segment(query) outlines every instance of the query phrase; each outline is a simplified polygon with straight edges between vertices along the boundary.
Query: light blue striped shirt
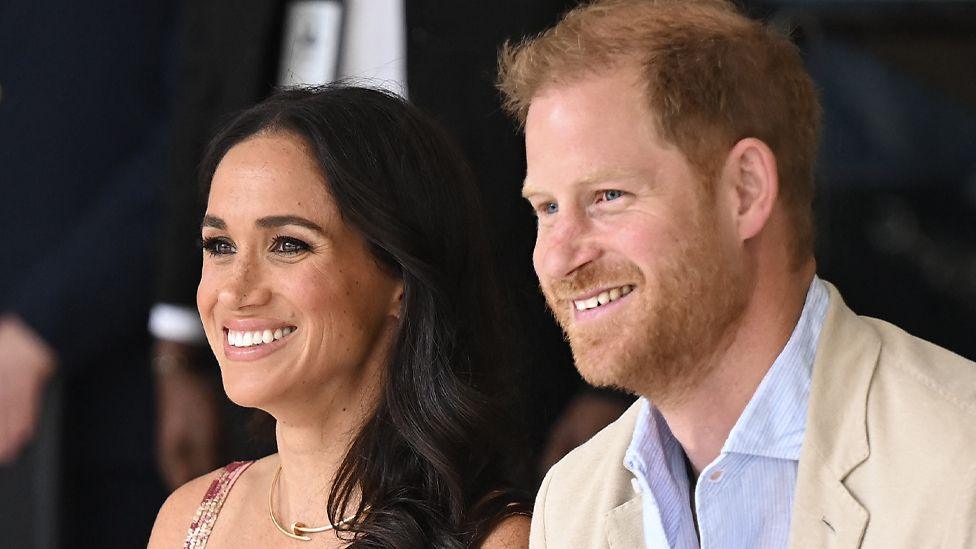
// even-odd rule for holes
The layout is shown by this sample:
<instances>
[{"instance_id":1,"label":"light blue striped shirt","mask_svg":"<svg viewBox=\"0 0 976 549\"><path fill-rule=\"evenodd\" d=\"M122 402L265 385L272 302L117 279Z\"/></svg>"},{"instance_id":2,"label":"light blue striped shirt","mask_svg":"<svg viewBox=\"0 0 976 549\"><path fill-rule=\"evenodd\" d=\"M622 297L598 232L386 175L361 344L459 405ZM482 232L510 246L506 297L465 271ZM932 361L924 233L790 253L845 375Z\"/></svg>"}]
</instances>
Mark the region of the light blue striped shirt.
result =
<instances>
[{"instance_id":1,"label":"light blue striped shirt","mask_svg":"<svg viewBox=\"0 0 976 549\"><path fill-rule=\"evenodd\" d=\"M625 467L634 474L634 488L641 493L645 544L650 549L705 549L734 548L777 549L787 547L798 461L804 435L813 361L828 302L828 288L815 276L808 291L800 318L785 347L770 368L731 431L718 457L701 472L695 491L696 509L699 524L700 542L691 511L690 492L683 450L657 409L644 398L631 443L625 455Z\"/></svg>"}]
</instances>

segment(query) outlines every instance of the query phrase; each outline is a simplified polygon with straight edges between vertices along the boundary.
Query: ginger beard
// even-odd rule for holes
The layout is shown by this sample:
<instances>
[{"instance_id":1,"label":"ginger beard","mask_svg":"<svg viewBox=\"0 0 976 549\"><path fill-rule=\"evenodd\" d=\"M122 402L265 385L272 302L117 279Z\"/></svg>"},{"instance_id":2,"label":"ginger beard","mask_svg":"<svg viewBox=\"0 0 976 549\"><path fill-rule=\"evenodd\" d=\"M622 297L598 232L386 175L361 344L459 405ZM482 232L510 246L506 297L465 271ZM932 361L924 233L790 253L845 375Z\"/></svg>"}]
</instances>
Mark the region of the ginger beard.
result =
<instances>
[{"instance_id":1,"label":"ginger beard","mask_svg":"<svg viewBox=\"0 0 976 549\"><path fill-rule=\"evenodd\" d=\"M632 262L608 264L593 263L582 266L569 277L541 284L548 304L571 347L577 369L587 382L595 386L615 387L647 397L659 406L676 404L713 371L716 363L712 358L729 339L747 304L751 276L722 249L716 229L703 221L710 216L700 215L693 221L685 239L676 242L669 252L660 254L656 272L644 273ZM572 299L596 288L617 286L634 283L635 288L624 307L603 318L580 325L575 324ZM708 201L703 201L699 214L710 212Z\"/></svg>"}]
</instances>

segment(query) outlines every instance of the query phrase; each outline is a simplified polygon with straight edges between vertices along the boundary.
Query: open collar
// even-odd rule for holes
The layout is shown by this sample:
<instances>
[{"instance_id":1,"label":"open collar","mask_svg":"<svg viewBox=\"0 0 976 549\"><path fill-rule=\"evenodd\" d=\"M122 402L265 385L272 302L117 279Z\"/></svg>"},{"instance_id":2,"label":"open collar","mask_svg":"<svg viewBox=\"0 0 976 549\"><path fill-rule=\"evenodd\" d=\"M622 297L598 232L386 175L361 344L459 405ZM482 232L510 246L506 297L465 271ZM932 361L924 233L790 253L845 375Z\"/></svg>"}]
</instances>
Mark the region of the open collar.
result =
<instances>
[{"instance_id":1,"label":"open collar","mask_svg":"<svg viewBox=\"0 0 976 549\"><path fill-rule=\"evenodd\" d=\"M761 381L754 394L731 430L721 452L797 461L800 455L806 424L806 417L813 366L817 345L824 321L829 301L828 289L823 281L814 276L807 293L801 314L786 344Z\"/></svg>"}]
</instances>

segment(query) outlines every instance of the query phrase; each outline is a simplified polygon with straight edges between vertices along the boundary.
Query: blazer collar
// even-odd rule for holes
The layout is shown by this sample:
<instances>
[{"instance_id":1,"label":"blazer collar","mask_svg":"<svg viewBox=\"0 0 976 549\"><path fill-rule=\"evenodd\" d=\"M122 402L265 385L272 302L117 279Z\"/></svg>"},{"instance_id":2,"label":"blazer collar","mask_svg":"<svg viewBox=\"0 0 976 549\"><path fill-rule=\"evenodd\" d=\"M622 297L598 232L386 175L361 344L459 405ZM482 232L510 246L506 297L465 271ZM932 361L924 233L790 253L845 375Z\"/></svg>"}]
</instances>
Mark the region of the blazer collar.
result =
<instances>
[{"instance_id":1,"label":"blazer collar","mask_svg":"<svg viewBox=\"0 0 976 549\"><path fill-rule=\"evenodd\" d=\"M848 490L844 482L848 475L869 457L870 451L866 422L868 390L876 368L881 346L880 338L872 328L857 317L844 303L836 288L828 284L830 301L814 364L806 432L799 464L792 522L790 547L854 548L859 546L870 515Z\"/></svg>"}]
</instances>

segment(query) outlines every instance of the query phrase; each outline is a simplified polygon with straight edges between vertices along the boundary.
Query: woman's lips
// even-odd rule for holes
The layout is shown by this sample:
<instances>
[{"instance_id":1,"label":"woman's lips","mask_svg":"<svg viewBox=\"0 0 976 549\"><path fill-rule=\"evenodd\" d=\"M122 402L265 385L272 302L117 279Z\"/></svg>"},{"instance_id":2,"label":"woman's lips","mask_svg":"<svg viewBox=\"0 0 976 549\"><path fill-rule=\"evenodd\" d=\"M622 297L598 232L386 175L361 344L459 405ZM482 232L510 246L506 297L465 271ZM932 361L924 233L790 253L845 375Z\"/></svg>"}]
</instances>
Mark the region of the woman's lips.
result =
<instances>
[{"instance_id":1,"label":"woman's lips","mask_svg":"<svg viewBox=\"0 0 976 549\"><path fill-rule=\"evenodd\" d=\"M257 360L265 357L281 348L290 341L297 328L292 326L268 328L245 331L232 330L228 328L224 328L224 354L228 359L236 361L248 361Z\"/></svg>"}]
</instances>

